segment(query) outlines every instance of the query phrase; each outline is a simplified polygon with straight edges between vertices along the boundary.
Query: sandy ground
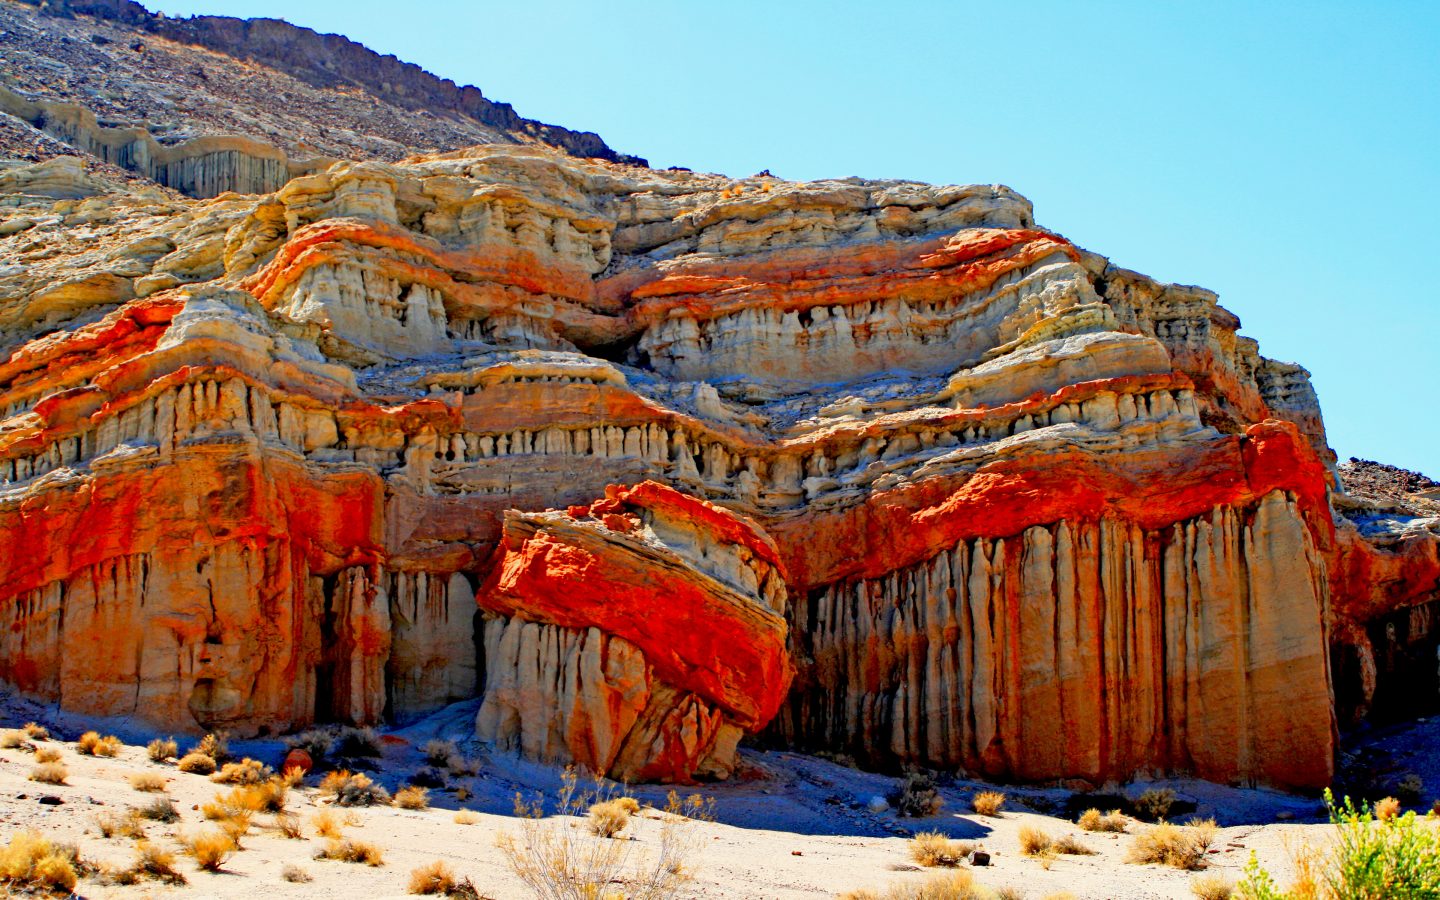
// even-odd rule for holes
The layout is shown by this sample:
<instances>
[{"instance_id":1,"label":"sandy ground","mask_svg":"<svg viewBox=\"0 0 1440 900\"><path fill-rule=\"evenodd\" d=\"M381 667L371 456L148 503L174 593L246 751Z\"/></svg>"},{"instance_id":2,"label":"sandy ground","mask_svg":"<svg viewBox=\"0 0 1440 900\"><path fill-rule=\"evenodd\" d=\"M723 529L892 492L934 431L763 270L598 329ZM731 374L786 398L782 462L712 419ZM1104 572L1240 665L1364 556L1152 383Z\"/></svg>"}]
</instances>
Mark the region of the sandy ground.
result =
<instances>
[{"instance_id":1,"label":"sandy ground","mask_svg":"<svg viewBox=\"0 0 1440 900\"><path fill-rule=\"evenodd\" d=\"M942 785L945 806L928 819L899 818L891 811L872 812L869 801L890 791L897 779L858 771L811 757L783 752L745 751L743 772L728 783L703 787L716 801L716 821L697 824L696 876L681 896L712 898L825 898L858 887L880 887L929 877L908 857L907 840L915 831L936 830L979 843L992 854L992 865L973 870L980 885L1016 887L1034 899L1065 890L1080 898L1189 898L1193 873L1123 862L1134 833L1147 827L1134 823L1126 835L1086 834L1063 817L1069 791L1002 787L1009 799L1001 817L989 819L970 812L969 797L987 785L959 780ZM84 897L322 897L405 897L410 870L440 858L492 899L529 897L495 844L498 835L519 832L512 805L515 792L553 791L560 781L556 769L485 752L460 740L463 750L481 761L480 775L450 780L474 793L462 804L453 791L432 790L432 808L417 812L381 806L355 809L347 835L379 845L386 855L383 868L312 859L323 842L308 824L311 815L327 805L312 785L293 791L290 807L306 823L303 840L284 839L264 815L220 874L199 871L187 857L177 864L190 883L177 888L150 882L124 887L82 881L77 891ZM0 697L0 727L15 727L37 717L60 737L74 739L86 726L117 734L128 744L115 759L87 757L57 740L70 774L67 785L54 787L26 780L34 759L25 749L0 750L0 838L27 827L78 845L84 857L124 866L134 858L131 840L102 838L93 821L98 813L144 805L156 795L134 792L127 777L138 772L161 773L183 817L176 825L148 824L149 837L175 849L177 835L204 825L198 806L226 788L147 759L142 745L151 735L114 721L82 720ZM1208 860L1210 869L1235 880L1252 851L1285 884L1291 871L1289 847L1302 841L1324 842L1330 830L1318 817L1318 801L1265 791L1232 789L1202 782L1164 782L1224 826ZM459 738L469 732L475 705L460 703L412 727L387 732L385 759L376 762L375 778L394 788L423 763L419 749L431 737ZM1027 823L1057 836L1074 833L1097 854L1059 857L1048 867L1019 853L1017 831ZM660 826L649 809L630 829L635 858L654 852ZM232 751L278 765L284 751L280 741L232 742ZM299 864L315 878L308 884L290 884L280 877L286 863ZM1437 746L1440 723L1403 743L1411 749ZM663 806L665 788L642 786L632 792L644 802ZM477 824L457 825L453 813L463 807L479 813ZM1125 785L1132 796L1149 785Z\"/></svg>"}]
</instances>

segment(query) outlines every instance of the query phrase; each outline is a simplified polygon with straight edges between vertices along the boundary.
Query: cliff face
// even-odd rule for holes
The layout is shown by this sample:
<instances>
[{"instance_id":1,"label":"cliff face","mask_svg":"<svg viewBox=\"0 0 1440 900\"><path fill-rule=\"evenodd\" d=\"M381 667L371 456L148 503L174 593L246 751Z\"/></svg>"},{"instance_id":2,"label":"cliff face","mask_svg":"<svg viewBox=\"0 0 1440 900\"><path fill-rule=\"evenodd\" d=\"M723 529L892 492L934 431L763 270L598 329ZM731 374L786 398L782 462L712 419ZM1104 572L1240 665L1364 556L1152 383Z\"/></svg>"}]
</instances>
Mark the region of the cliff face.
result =
<instances>
[{"instance_id":1,"label":"cliff face","mask_svg":"<svg viewBox=\"0 0 1440 900\"><path fill-rule=\"evenodd\" d=\"M541 148L487 146L398 163L340 163L291 180L275 193L197 201L116 182L62 161L9 169L0 180L0 360L0 680L65 708L241 734L299 728L316 721L404 721L459 699L481 697L476 734L499 747L640 780L727 776L745 734L809 749L844 750L877 767L922 764L1007 778L1108 780L1151 771L1309 788L1330 782L1338 723L1387 690L1368 629L1432 608L1440 578L1433 519L1416 512L1364 519L1338 489L1317 403L1302 368L1264 359L1209 291L1154 283L1037 226L1028 201L1003 186L938 187L904 182L741 180L575 159Z\"/></svg>"}]
</instances>

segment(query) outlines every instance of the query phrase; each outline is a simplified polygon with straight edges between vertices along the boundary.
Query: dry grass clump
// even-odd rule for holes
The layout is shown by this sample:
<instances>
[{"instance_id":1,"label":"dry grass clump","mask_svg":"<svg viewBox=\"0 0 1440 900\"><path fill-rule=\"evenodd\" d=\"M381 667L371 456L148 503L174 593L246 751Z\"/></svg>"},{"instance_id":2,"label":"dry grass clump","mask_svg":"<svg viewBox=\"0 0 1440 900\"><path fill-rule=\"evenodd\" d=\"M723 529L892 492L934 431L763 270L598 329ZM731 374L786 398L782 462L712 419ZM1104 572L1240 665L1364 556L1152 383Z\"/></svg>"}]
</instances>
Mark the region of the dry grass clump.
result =
<instances>
[{"instance_id":1,"label":"dry grass clump","mask_svg":"<svg viewBox=\"0 0 1440 900\"><path fill-rule=\"evenodd\" d=\"M178 838L187 855L194 859L200 869L213 872L220 871L224 863L238 848L231 836L223 831L208 830L197 834L182 836Z\"/></svg>"},{"instance_id":2,"label":"dry grass clump","mask_svg":"<svg viewBox=\"0 0 1440 900\"><path fill-rule=\"evenodd\" d=\"M1077 824L1083 830L1091 832L1114 833L1124 833L1128 824L1125 816L1118 810L1114 810L1107 814L1102 814L1098 809L1092 808L1085 811L1080 817Z\"/></svg>"},{"instance_id":3,"label":"dry grass clump","mask_svg":"<svg viewBox=\"0 0 1440 900\"><path fill-rule=\"evenodd\" d=\"M1080 842L1075 836L1066 834L1056 839L1053 846L1056 852L1066 855L1097 855L1096 851Z\"/></svg>"},{"instance_id":4,"label":"dry grass clump","mask_svg":"<svg viewBox=\"0 0 1440 900\"><path fill-rule=\"evenodd\" d=\"M259 783L271 777L272 773L269 767L258 761L248 757L238 762L227 763L211 776L211 780L217 783L246 785Z\"/></svg>"},{"instance_id":5,"label":"dry grass clump","mask_svg":"<svg viewBox=\"0 0 1440 900\"><path fill-rule=\"evenodd\" d=\"M311 824L320 838L339 838L342 834L342 822L336 814L328 810L322 810L311 817Z\"/></svg>"},{"instance_id":6,"label":"dry grass clump","mask_svg":"<svg viewBox=\"0 0 1440 900\"><path fill-rule=\"evenodd\" d=\"M457 753L450 756L444 764L451 774L458 777L467 777L476 775L479 771L479 760L465 757Z\"/></svg>"},{"instance_id":7,"label":"dry grass clump","mask_svg":"<svg viewBox=\"0 0 1440 900\"><path fill-rule=\"evenodd\" d=\"M1229 880L1218 874L1195 876L1191 883L1191 892L1199 900L1230 900L1234 892L1234 887Z\"/></svg>"},{"instance_id":8,"label":"dry grass clump","mask_svg":"<svg viewBox=\"0 0 1440 900\"><path fill-rule=\"evenodd\" d=\"M1018 838L1022 855L1029 856L1041 856L1054 853L1054 840L1045 832L1032 826L1026 825L1020 828L1018 832Z\"/></svg>"},{"instance_id":9,"label":"dry grass clump","mask_svg":"<svg viewBox=\"0 0 1440 900\"><path fill-rule=\"evenodd\" d=\"M175 857L173 853L147 840L141 840L136 845L137 858L129 871L133 876L154 878L171 884L182 885L186 883L185 877L174 868Z\"/></svg>"},{"instance_id":10,"label":"dry grass clump","mask_svg":"<svg viewBox=\"0 0 1440 900\"><path fill-rule=\"evenodd\" d=\"M588 826L592 834L607 838L614 838L629 825L632 804L638 812L638 804L631 798L615 798L590 805L588 812ZM630 804L625 804L623 800L631 800Z\"/></svg>"},{"instance_id":11,"label":"dry grass clump","mask_svg":"<svg viewBox=\"0 0 1440 900\"><path fill-rule=\"evenodd\" d=\"M303 732L285 737L284 744L288 750L303 750L310 756L313 762L318 763L330 754L336 739L334 728L313 728Z\"/></svg>"},{"instance_id":12,"label":"dry grass clump","mask_svg":"<svg viewBox=\"0 0 1440 900\"><path fill-rule=\"evenodd\" d=\"M217 765L214 758L206 754L192 751L178 761L177 766L180 771L192 774L205 775L212 775L216 770Z\"/></svg>"},{"instance_id":13,"label":"dry grass clump","mask_svg":"<svg viewBox=\"0 0 1440 900\"><path fill-rule=\"evenodd\" d=\"M274 820L277 831L284 837L288 839L304 839L299 817L293 813L282 812L275 814Z\"/></svg>"},{"instance_id":14,"label":"dry grass clump","mask_svg":"<svg viewBox=\"0 0 1440 900\"><path fill-rule=\"evenodd\" d=\"M319 787L320 793L333 797L336 804L342 806L355 806L388 805L391 799L389 793L363 773L353 773L343 770L329 772L322 781Z\"/></svg>"},{"instance_id":15,"label":"dry grass clump","mask_svg":"<svg viewBox=\"0 0 1440 900\"><path fill-rule=\"evenodd\" d=\"M27 744L26 737L23 731L12 729L7 729L0 732L0 749L15 749L24 747Z\"/></svg>"},{"instance_id":16,"label":"dry grass clump","mask_svg":"<svg viewBox=\"0 0 1440 900\"><path fill-rule=\"evenodd\" d=\"M953 867L962 863L974 849L974 845L970 843L951 839L943 833L931 831L918 834L910 841L909 849L911 857L921 866L930 867Z\"/></svg>"},{"instance_id":17,"label":"dry grass clump","mask_svg":"<svg viewBox=\"0 0 1440 900\"><path fill-rule=\"evenodd\" d=\"M172 738L156 738L148 743L146 749L148 758L153 762L162 763L169 759L179 757L178 743Z\"/></svg>"},{"instance_id":18,"label":"dry grass clump","mask_svg":"<svg viewBox=\"0 0 1440 900\"><path fill-rule=\"evenodd\" d=\"M430 740L423 746L422 752L427 762L431 765L439 767L447 766L451 757L458 755L458 746L451 740Z\"/></svg>"},{"instance_id":19,"label":"dry grass clump","mask_svg":"<svg viewBox=\"0 0 1440 900\"><path fill-rule=\"evenodd\" d=\"M102 837L108 839L119 837L134 839L142 839L146 837L143 821L138 811L133 809L123 813L109 811L98 814L94 821Z\"/></svg>"},{"instance_id":20,"label":"dry grass clump","mask_svg":"<svg viewBox=\"0 0 1440 900\"><path fill-rule=\"evenodd\" d=\"M1153 822L1158 822L1168 817L1176 799L1174 791L1168 788L1150 789L1143 792L1132 802L1137 816Z\"/></svg>"},{"instance_id":21,"label":"dry grass clump","mask_svg":"<svg viewBox=\"0 0 1440 900\"><path fill-rule=\"evenodd\" d=\"M473 811L466 809L460 809L454 815L454 823L462 825L472 825L478 823L481 819L480 815Z\"/></svg>"},{"instance_id":22,"label":"dry grass clump","mask_svg":"<svg viewBox=\"0 0 1440 900\"><path fill-rule=\"evenodd\" d=\"M99 757L115 757L123 745L116 736L101 736L98 732L88 731L81 736L77 743L77 751L83 754Z\"/></svg>"},{"instance_id":23,"label":"dry grass clump","mask_svg":"<svg viewBox=\"0 0 1440 900\"><path fill-rule=\"evenodd\" d=\"M128 779L132 789L141 792L164 792L167 782L163 776L153 773L138 773L131 775Z\"/></svg>"},{"instance_id":24,"label":"dry grass clump","mask_svg":"<svg viewBox=\"0 0 1440 900\"><path fill-rule=\"evenodd\" d=\"M50 763L59 762L62 758L62 753L58 747L38 747L35 751L35 759L37 763Z\"/></svg>"},{"instance_id":25,"label":"dry grass clump","mask_svg":"<svg viewBox=\"0 0 1440 900\"><path fill-rule=\"evenodd\" d=\"M149 804L137 810L137 814L146 819L166 824L174 823L179 820L180 814L170 797L160 797L152 800Z\"/></svg>"},{"instance_id":26,"label":"dry grass clump","mask_svg":"<svg viewBox=\"0 0 1440 900\"><path fill-rule=\"evenodd\" d=\"M911 772L906 777L903 783L889 793L886 798L895 809L899 816L920 818L936 815L943 806L943 799L939 794L932 776L923 772Z\"/></svg>"},{"instance_id":27,"label":"dry grass clump","mask_svg":"<svg viewBox=\"0 0 1440 900\"><path fill-rule=\"evenodd\" d=\"M839 900L980 900L991 895L977 886L972 875L967 871L960 870L933 876L923 882L894 884L882 892L871 889L862 889L841 894Z\"/></svg>"},{"instance_id":28,"label":"dry grass clump","mask_svg":"<svg viewBox=\"0 0 1440 900\"><path fill-rule=\"evenodd\" d=\"M282 869L281 878L287 882L294 883L308 883L313 881L313 877L302 867L292 863L285 865Z\"/></svg>"},{"instance_id":29,"label":"dry grass clump","mask_svg":"<svg viewBox=\"0 0 1440 900\"><path fill-rule=\"evenodd\" d=\"M12 892L44 892L69 895L77 882L76 864L78 860L73 851L57 846L37 832L27 830L14 833L0 852L0 880L7 896Z\"/></svg>"},{"instance_id":30,"label":"dry grass clump","mask_svg":"<svg viewBox=\"0 0 1440 900\"><path fill-rule=\"evenodd\" d=\"M997 817L1007 798L1002 792L984 791L975 794L972 799L972 807L977 814L992 817Z\"/></svg>"},{"instance_id":31,"label":"dry grass clump","mask_svg":"<svg viewBox=\"0 0 1440 900\"><path fill-rule=\"evenodd\" d=\"M48 741L51 737L49 730L44 726L32 721L26 723L22 726L22 730L28 738L34 741Z\"/></svg>"},{"instance_id":32,"label":"dry grass clump","mask_svg":"<svg viewBox=\"0 0 1440 900\"><path fill-rule=\"evenodd\" d=\"M335 740L334 749L335 755L346 758L356 758L361 757L378 758L383 755L383 744L378 734L371 727L359 728L347 727L340 730Z\"/></svg>"},{"instance_id":33,"label":"dry grass clump","mask_svg":"<svg viewBox=\"0 0 1440 900\"><path fill-rule=\"evenodd\" d=\"M217 765L228 761L232 758L228 746L228 735L223 732L214 732L206 734L190 752L197 753L210 757Z\"/></svg>"},{"instance_id":34,"label":"dry grass clump","mask_svg":"<svg viewBox=\"0 0 1440 900\"><path fill-rule=\"evenodd\" d=\"M421 810L429 808L429 789L416 785L410 785L396 792L393 799L394 804L402 809L415 810Z\"/></svg>"},{"instance_id":35,"label":"dry grass clump","mask_svg":"<svg viewBox=\"0 0 1440 900\"><path fill-rule=\"evenodd\" d=\"M1158 863L1184 870L1201 869L1205 854L1214 840L1218 829L1213 819L1192 821L1187 827L1164 822L1159 823L1136 835L1127 857L1127 862L1142 864Z\"/></svg>"},{"instance_id":36,"label":"dry grass clump","mask_svg":"<svg viewBox=\"0 0 1440 900\"><path fill-rule=\"evenodd\" d=\"M1381 821L1385 821L1396 818L1401 812L1401 804L1400 800L1394 797L1386 797L1374 803L1374 819Z\"/></svg>"},{"instance_id":37,"label":"dry grass clump","mask_svg":"<svg viewBox=\"0 0 1440 900\"><path fill-rule=\"evenodd\" d=\"M440 859L412 870L408 888L409 894L422 895L437 895L448 896L457 884L453 871Z\"/></svg>"},{"instance_id":38,"label":"dry grass clump","mask_svg":"<svg viewBox=\"0 0 1440 900\"><path fill-rule=\"evenodd\" d=\"M347 838L332 838L327 843L326 847L316 854L316 859L335 860L352 863L362 863L368 866L377 867L384 865L382 852L375 844Z\"/></svg>"},{"instance_id":39,"label":"dry grass clump","mask_svg":"<svg viewBox=\"0 0 1440 900\"><path fill-rule=\"evenodd\" d=\"M54 785L65 785L69 772L64 764L57 762L41 763L33 767L28 777L32 781Z\"/></svg>"}]
</instances>

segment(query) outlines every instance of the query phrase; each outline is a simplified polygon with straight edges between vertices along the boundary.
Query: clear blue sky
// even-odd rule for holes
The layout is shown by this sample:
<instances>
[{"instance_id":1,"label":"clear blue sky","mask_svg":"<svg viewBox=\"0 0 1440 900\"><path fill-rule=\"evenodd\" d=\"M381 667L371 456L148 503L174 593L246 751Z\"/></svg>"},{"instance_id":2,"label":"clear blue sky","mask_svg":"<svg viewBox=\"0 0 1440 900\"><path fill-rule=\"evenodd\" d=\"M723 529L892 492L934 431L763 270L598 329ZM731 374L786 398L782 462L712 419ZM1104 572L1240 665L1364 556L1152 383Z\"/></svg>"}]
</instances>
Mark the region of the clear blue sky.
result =
<instances>
[{"instance_id":1,"label":"clear blue sky","mask_svg":"<svg viewBox=\"0 0 1440 900\"><path fill-rule=\"evenodd\" d=\"M1011 185L1034 201L1038 221L1122 265L1163 279L1215 289L1267 356L1300 362L1312 371L1335 451L1420 469L1440 479L1440 278L1440 2L1133 2L1129 3L795 2L678 3L568 2L153 0L148 5L173 15L200 13L274 17L346 36L512 103L522 116L598 133L613 147L667 165L745 176L766 168L790 180L852 175Z\"/></svg>"}]
</instances>

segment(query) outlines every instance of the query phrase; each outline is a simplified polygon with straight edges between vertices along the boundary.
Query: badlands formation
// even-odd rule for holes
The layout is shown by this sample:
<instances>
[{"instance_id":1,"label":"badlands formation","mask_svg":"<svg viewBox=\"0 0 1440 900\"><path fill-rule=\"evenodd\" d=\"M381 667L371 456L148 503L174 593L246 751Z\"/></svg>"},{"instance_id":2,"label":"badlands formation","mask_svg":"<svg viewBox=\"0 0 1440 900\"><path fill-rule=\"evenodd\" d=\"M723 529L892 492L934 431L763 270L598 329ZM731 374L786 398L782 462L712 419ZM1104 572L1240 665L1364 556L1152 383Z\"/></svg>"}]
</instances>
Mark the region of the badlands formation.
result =
<instances>
[{"instance_id":1,"label":"badlands formation","mask_svg":"<svg viewBox=\"0 0 1440 900\"><path fill-rule=\"evenodd\" d=\"M847 754L871 769L938 768L992 779L1099 784L1148 773L1307 790L1331 783L1340 728L1362 719L1430 652L1440 572L1432 497L1346 494L1305 369L1265 358L1209 290L1158 283L1037 226L1030 202L1008 188L847 179L807 183L649 169L570 132L500 122L460 136L476 146L404 158L351 130L350 158L295 158L252 134L110 154L110 127L21 85L5 91L7 123L47 150L0 168L0 682L74 714L129 717L160 729L272 736L322 722L405 724L455 701L480 698L474 735L499 749L643 782L728 778L741 741ZM153 58L220 41L158 24L146 38ZM78 28L0 0L19 27ZM451 98L466 129L491 114Z\"/></svg>"}]
</instances>

